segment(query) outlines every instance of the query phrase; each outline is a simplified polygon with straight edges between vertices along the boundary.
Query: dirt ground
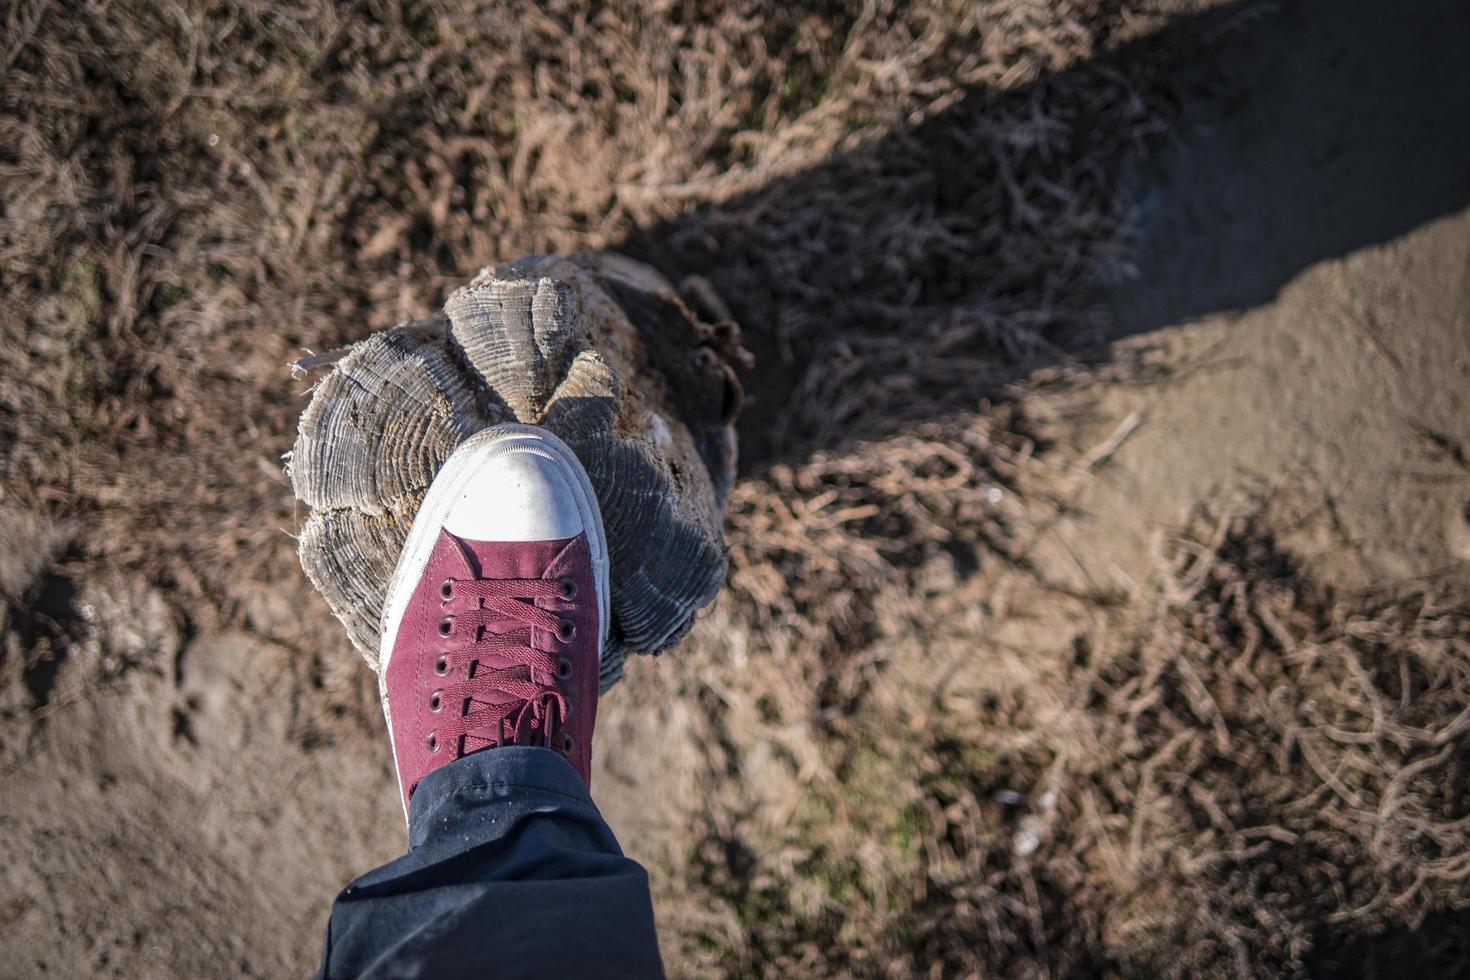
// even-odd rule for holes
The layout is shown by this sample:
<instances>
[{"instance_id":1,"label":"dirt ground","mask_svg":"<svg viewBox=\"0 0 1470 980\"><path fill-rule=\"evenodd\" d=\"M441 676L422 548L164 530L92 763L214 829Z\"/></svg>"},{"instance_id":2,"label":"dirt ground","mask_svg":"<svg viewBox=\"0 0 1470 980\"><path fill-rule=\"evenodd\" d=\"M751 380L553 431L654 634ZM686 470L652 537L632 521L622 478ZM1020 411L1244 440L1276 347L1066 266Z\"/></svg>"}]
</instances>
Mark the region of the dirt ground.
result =
<instances>
[{"instance_id":1,"label":"dirt ground","mask_svg":"<svg viewBox=\"0 0 1470 980\"><path fill-rule=\"evenodd\" d=\"M1470 182L1470 8L1459 2L1097 0L885 3L360 3L74 4L21 0L0 10L0 599L0 976L290 976L312 970L332 894L404 843L374 680L295 563L299 511L280 468L306 394L286 363L432 311L483 264L523 254L610 247L711 285L732 309L755 356L728 519L728 589L678 651L634 661L601 706L593 785L625 849L649 866L666 963L672 976L1458 976L1470 969Z\"/></svg>"}]
</instances>

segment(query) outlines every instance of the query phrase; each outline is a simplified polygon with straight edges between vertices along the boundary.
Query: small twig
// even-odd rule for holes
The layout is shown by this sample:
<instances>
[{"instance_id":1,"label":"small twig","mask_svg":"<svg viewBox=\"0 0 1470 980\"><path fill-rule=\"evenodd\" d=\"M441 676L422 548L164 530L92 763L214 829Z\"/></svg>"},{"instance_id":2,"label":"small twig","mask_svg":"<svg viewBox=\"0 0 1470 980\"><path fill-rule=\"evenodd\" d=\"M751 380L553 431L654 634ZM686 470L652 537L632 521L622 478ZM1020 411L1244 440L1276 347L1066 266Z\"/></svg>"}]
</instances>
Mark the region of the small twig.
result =
<instances>
[{"instance_id":1,"label":"small twig","mask_svg":"<svg viewBox=\"0 0 1470 980\"><path fill-rule=\"evenodd\" d=\"M1143 414L1136 409L1125 417L1108 438L1082 456L1076 465L1084 472L1088 472L1110 459L1143 422Z\"/></svg>"}]
</instances>

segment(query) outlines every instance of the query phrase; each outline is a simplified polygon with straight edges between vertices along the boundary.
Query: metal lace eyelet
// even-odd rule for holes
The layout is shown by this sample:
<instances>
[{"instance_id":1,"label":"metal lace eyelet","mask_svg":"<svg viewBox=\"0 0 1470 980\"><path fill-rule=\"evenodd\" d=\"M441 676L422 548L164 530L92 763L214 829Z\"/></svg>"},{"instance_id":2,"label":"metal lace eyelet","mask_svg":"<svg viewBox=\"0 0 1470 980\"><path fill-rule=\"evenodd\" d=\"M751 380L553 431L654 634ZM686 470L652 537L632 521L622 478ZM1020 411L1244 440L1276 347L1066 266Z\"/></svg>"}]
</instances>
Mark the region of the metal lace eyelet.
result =
<instances>
[{"instance_id":1,"label":"metal lace eyelet","mask_svg":"<svg viewBox=\"0 0 1470 980\"><path fill-rule=\"evenodd\" d=\"M563 732L560 739L559 750L565 755L571 755L575 748L575 742L573 738L570 734Z\"/></svg>"},{"instance_id":2,"label":"metal lace eyelet","mask_svg":"<svg viewBox=\"0 0 1470 980\"><path fill-rule=\"evenodd\" d=\"M560 597L562 600L569 601L575 598L577 594L577 585L574 579L568 577L564 577L559 580L559 584L561 588Z\"/></svg>"},{"instance_id":3,"label":"metal lace eyelet","mask_svg":"<svg viewBox=\"0 0 1470 980\"><path fill-rule=\"evenodd\" d=\"M576 635L576 625L569 620L564 619L559 623L556 634L558 639L564 643L570 642Z\"/></svg>"},{"instance_id":4,"label":"metal lace eyelet","mask_svg":"<svg viewBox=\"0 0 1470 980\"><path fill-rule=\"evenodd\" d=\"M428 748L431 753L438 753L440 745L435 732L431 731L427 737L426 743Z\"/></svg>"},{"instance_id":5,"label":"metal lace eyelet","mask_svg":"<svg viewBox=\"0 0 1470 980\"><path fill-rule=\"evenodd\" d=\"M569 659L562 658L558 660L557 678L561 680L567 680L572 676L573 670L573 666Z\"/></svg>"},{"instance_id":6,"label":"metal lace eyelet","mask_svg":"<svg viewBox=\"0 0 1470 980\"><path fill-rule=\"evenodd\" d=\"M438 624L438 632L441 637L447 637L451 635L453 630L453 616L444 616Z\"/></svg>"},{"instance_id":7,"label":"metal lace eyelet","mask_svg":"<svg viewBox=\"0 0 1470 980\"><path fill-rule=\"evenodd\" d=\"M444 602L448 602L452 600L453 596L453 580L447 577L441 584L440 590L441 598Z\"/></svg>"},{"instance_id":8,"label":"metal lace eyelet","mask_svg":"<svg viewBox=\"0 0 1470 980\"><path fill-rule=\"evenodd\" d=\"M446 655L441 655L436 661L434 667L434 671L436 675L443 676L447 674L449 670L448 660Z\"/></svg>"},{"instance_id":9,"label":"metal lace eyelet","mask_svg":"<svg viewBox=\"0 0 1470 980\"><path fill-rule=\"evenodd\" d=\"M442 692L438 691L434 691L430 696L429 701L429 707L431 711L437 713L442 710Z\"/></svg>"}]
</instances>

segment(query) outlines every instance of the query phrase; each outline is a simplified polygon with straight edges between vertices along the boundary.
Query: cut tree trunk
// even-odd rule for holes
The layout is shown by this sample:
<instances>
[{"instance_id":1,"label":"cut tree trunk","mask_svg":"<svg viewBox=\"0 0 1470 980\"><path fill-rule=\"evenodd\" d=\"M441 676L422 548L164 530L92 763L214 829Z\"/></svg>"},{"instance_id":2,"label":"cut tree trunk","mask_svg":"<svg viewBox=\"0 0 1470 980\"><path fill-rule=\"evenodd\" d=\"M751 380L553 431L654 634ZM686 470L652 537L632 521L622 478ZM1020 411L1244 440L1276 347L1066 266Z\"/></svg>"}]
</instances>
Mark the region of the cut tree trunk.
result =
<instances>
[{"instance_id":1,"label":"cut tree trunk","mask_svg":"<svg viewBox=\"0 0 1470 980\"><path fill-rule=\"evenodd\" d=\"M449 298L443 314L373 335L343 351L298 362L305 369L330 365L302 416L288 468L296 495L313 509L298 541L301 564L369 665L376 667L384 594L417 508L440 466L462 440L489 424L517 421L545 426L574 448L599 497L611 557L612 621L601 679L604 690L620 677L626 653L658 653L676 644L723 585L727 562L722 537L724 506L736 463L734 419L742 398L733 365L747 361L734 323L702 323L665 279L651 268L611 253L524 258L488 269Z\"/></svg>"}]
</instances>

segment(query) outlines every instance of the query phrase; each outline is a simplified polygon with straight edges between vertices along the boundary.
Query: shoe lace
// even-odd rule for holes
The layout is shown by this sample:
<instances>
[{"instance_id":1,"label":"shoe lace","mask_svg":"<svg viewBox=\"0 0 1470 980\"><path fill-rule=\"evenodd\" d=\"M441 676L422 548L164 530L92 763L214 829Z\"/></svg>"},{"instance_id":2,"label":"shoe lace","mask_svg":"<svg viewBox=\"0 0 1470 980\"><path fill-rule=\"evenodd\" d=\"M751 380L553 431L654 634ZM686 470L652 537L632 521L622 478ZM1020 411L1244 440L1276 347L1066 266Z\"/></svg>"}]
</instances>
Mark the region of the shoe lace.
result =
<instances>
[{"instance_id":1,"label":"shoe lace","mask_svg":"<svg viewBox=\"0 0 1470 980\"><path fill-rule=\"evenodd\" d=\"M535 600L556 599L569 602L576 593L571 579L447 578L441 586L441 598L448 611L438 624L444 644L434 672L447 677L465 671L464 678L447 684L431 694L430 709L450 715L431 737L431 747L448 746L454 758L478 749L512 744L553 746L570 755L572 739L562 731L568 712L568 702L558 682L571 677L572 661L532 646L532 628L547 630L561 643L570 643L576 632L572 623L553 611L533 605Z\"/></svg>"}]
</instances>

